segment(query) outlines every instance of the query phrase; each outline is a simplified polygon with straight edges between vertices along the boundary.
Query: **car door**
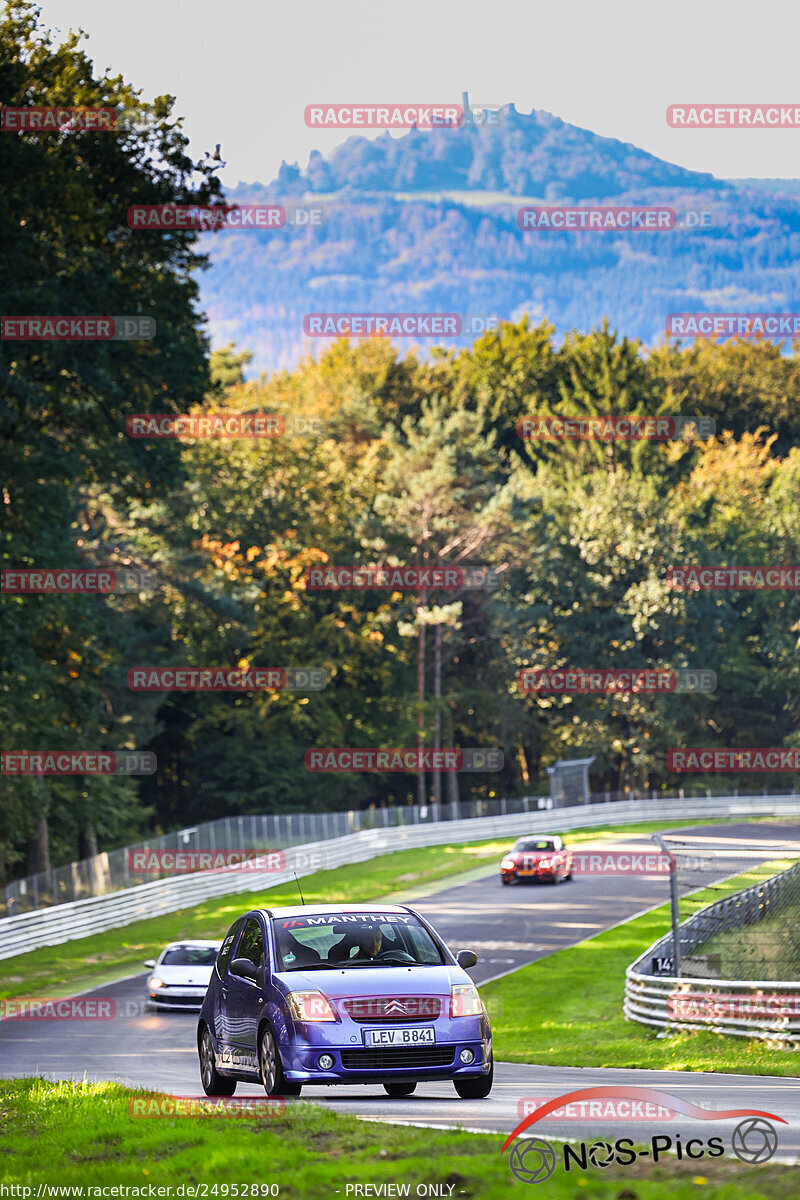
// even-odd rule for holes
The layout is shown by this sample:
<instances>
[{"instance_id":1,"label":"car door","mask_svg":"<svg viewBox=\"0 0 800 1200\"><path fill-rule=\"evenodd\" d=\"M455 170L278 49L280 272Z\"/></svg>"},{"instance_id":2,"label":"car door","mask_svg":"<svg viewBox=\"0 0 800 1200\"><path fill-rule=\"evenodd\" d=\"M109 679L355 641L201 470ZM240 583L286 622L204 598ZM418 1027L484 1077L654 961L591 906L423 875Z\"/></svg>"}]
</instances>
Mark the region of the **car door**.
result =
<instances>
[{"instance_id":1,"label":"car door","mask_svg":"<svg viewBox=\"0 0 800 1200\"><path fill-rule=\"evenodd\" d=\"M248 959L256 968L259 974L258 983L233 973L229 967L225 980L227 1023L233 1057L232 1066L243 1070L258 1071L257 1044L258 1026L264 1003L264 983L265 937L261 922L255 915L247 918L232 961L241 958Z\"/></svg>"},{"instance_id":2,"label":"car door","mask_svg":"<svg viewBox=\"0 0 800 1200\"><path fill-rule=\"evenodd\" d=\"M238 918L229 931L224 940L213 971L209 991L209 997L212 1007L211 1014L217 1046L217 1065L224 1070L231 1070L233 1058L233 1047L228 1019L229 965L233 957L244 926L244 918Z\"/></svg>"}]
</instances>

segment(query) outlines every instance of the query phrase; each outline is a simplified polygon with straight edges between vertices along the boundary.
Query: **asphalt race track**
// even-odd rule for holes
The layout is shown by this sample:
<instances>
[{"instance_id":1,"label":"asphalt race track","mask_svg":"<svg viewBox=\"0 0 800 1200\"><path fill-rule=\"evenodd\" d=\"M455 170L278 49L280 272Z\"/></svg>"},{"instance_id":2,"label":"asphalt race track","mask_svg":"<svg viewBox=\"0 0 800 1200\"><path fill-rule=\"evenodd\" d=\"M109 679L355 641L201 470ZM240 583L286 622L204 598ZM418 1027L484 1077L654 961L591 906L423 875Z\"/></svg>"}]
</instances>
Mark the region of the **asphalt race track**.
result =
<instances>
[{"instance_id":1,"label":"asphalt race track","mask_svg":"<svg viewBox=\"0 0 800 1200\"><path fill-rule=\"evenodd\" d=\"M414 1096L400 1100L389 1099L381 1087L305 1087L303 1097L357 1116L432 1126L455 1126L508 1134L521 1120L520 1103L527 1097L556 1096L575 1089L613 1083L663 1089L708 1109L758 1108L783 1116L790 1124L779 1127L779 1159L800 1154L800 1079L669 1072L540 1067L525 1064L496 1064L494 1091L485 1101L460 1101L449 1082L420 1084ZM413 906L429 919L454 950L467 946L479 953L479 963L470 973L478 984L583 940L669 898L667 876L584 876L559 885L501 886L497 866L478 879L413 900ZM88 994L114 998L117 1016L106 1021L0 1021L0 1076L40 1074L58 1078L109 1080L183 1096L201 1094L195 1038L196 1013L152 1013L144 1009L144 973ZM764 857L775 857L774 846L800 847L800 822L699 826L676 835L698 846L770 846ZM654 1133L687 1136L728 1135L736 1121L714 1122L660 1117L640 1124L642 1140ZM579 1138L586 1136L587 1123L550 1119L533 1128L531 1135ZM646 835L631 836L627 841L581 843L580 851L598 847L652 852L653 844ZM631 1136L631 1121L590 1121L591 1134L604 1137ZM752 854L738 860L726 854L719 878L758 861ZM696 879L683 874L684 891L712 881L706 871ZM238 1083L237 1096L264 1095L256 1085Z\"/></svg>"}]
</instances>

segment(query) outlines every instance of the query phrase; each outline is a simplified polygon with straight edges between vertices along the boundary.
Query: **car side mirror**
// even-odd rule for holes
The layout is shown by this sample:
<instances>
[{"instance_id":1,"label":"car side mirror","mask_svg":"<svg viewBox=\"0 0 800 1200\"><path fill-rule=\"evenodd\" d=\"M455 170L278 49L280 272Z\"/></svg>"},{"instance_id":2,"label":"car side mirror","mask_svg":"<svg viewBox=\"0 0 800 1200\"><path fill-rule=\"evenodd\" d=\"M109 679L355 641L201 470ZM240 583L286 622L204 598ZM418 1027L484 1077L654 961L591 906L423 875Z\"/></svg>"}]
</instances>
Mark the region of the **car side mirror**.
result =
<instances>
[{"instance_id":1,"label":"car side mirror","mask_svg":"<svg viewBox=\"0 0 800 1200\"><path fill-rule=\"evenodd\" d=\"M151 959L147 959L149 960L144 960L144 965L149 969L155 968L156 964L155 960Z\"/></svg>"},{"instance_id":2,"label":"car side mirror","mask_svg":"<svg viewBox=\"0 0 800 1200\"><path fill-rule=\"evenodd\" d=\"M246 958L242 957L233 960L230 965L229 970L231 974L248 979L254 982L258 982L258 969L252 961Z\"/></svg>"},{"instance_id":3,"label":"car side mirror","mask_svg":"<svg viewBox=\"0 0 800 1200\"><path fill-rule=\"evenodd\" d=\"M456 961L461 968L466 970L474 966L478 961L478 956L473 950L463 949L456 954Z\"/></svg>"}]
</instances>

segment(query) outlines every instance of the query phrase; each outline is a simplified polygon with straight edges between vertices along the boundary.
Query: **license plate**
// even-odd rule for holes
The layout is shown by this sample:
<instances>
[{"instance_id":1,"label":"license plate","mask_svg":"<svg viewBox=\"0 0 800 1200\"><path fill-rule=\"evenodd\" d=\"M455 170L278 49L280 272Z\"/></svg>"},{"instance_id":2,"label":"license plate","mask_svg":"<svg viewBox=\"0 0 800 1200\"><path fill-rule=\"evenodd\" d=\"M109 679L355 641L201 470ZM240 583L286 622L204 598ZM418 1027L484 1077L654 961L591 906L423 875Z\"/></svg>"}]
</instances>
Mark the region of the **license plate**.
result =
<instances>
[{"instance_id":1,"label":"license plate","mask_svg":"<svg viewBox=\"0 0 800 1200\"><path fill-rule=\"evenodd\" d=\"M429 1026L424 1028L404 1029L391 1028L387 1029L373 1029L366 1031L367 1044L373 1046L411 1046L424 1043L435 1043L435 1030Z\"/></svg>"},{"instance_id":2,"label":"license plate","mask_svg":"<svg viewBox=\"0 0 800 1200\"><path fill-rule=\"evenodd\" d=\"M520 876L531 876L536 874L538 872L528 869L530 870L520 870L519 873Z\"/></svg>"}]
</instances>

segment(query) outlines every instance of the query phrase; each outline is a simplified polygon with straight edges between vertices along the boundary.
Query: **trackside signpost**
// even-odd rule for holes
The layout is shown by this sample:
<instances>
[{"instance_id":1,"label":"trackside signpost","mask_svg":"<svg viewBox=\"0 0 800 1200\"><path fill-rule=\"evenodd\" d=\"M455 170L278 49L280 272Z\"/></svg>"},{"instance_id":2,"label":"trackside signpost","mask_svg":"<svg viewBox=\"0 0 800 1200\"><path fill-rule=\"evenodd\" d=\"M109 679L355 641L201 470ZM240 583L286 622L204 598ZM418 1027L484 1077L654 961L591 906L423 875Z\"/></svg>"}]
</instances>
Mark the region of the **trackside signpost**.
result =
<instances>
[{"instance_id":1,"label":"trackside signpost","mask_svg":"<svg viewBox=\"0 0 800 1200\"><path fill-rule=\"evenodd\" d=\"M658 956L653 957L654 974L670 974L675 978L680 978L681 970L679 917L676 868L677 864L675 856L671 852L663 838L654 834L650 837L670 859L670 895L671 921L673 945L673 958ZM661 969L655 969L658 965Z\"/></svg>"}]
</instances>

